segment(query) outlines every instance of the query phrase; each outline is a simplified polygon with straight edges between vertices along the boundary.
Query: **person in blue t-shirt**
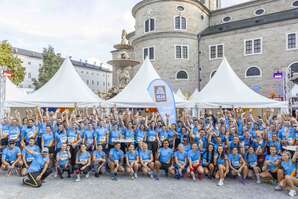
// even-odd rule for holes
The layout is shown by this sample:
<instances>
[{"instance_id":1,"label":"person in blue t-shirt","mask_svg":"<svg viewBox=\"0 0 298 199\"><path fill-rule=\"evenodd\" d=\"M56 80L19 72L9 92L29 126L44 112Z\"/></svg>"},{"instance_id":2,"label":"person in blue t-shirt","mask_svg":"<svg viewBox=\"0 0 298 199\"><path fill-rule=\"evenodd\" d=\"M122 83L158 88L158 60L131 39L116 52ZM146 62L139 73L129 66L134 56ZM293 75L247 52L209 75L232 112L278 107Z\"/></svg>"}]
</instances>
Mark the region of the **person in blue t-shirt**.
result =
<instances>
[{"instance_id":1,"label":"person in blue t-shirt","mask_svg":"<svg viewBox=\"0 0 298 199\"><path fill-rule=\"evenodd\" d=\"M55 150L54 143L54 135L53 133L50 125L47 125L46 128L45 133L42 134L41 139L41 148L45 148L45 147L49 149L49 154L54 154Z\"/></svg>"},{"instance_id":2,"label":"person in blue t-shirt","mask_svg":"<svg viewBox=\"0 0 298 199\"><path fill-rule=\"evenodd\" d=\"M155 162L155 167L157 174L156 179L158 179L158 177L160 170L165 170L166 175L167 177L169 173L174 175L175 174L175 170L173 166L172 165L172 159L174 154L172 149L170 148L169 147L169 142L168 140L164 140L162 143L162 145L163 147L158 150L157 159Z\"/></svg>"},{"instance_id":3,"label":"person in blue t-shirt","mask_svg":"<svg viewBox=\"0 0 298 199\"><path fill-rule=\"evenodd\" d=\"M83 174L84 174L87 179L89 176L89 172L91 168L90 169L91 163L91 156L89 152L87 150L87 146L85 144L81 144L80 149L77 153L76 158L75 173L77 177L76 180L76 182L79 182L80 180L80 175Z\"/></svg>"},{"instance_id":4,"label":"person in blue t-shirt","mask_svg":"<svg viewBox=\"0 0 298 199\"><path fill-rule=\"evenodd\" d=\"M296 194L296 186L298 186L298 175L296 171L297 169L295 165L296 163L297 165L297 161L298 153L296 149L295 155L294 153L292 160L290 153L286 151L283 152L282 156L281 167L283 171L284 175L284 177L282 181L281 180L279 184L276 188L275 186L275 190L280 191L283 189L285 189L289 190L288 194L290 195L288 196L294 197Z\"/></svg>"},{"instance_id":5,"label":"person in blue t-shirt","mask_svg":"<svg viewBox=\"0 0 298 199\"><path fill-rule=\"evenodd\" d=\"M148 149L148 144L146 143L142 143L141 148L141 149L138 154L139 156L139 161L141 165L141 169L144 175L148 175L152 178L155 176L153 175L154 169L154 160L153 156L152 151Z\"/></svg>"},{"instance_id":6,"label":"person in blue t-shirt","mask_svg":"<svg viewBox=\"0 0 298 199\"><path fill-rule=\"evenodd\" d=\"M23 184L26 185L33 187L39 187L43 184L42 183L46 178L46 177L50 175L52 171L53 170L49 169L49 152L48 148L44 148L41 153L36 152L32 150L28 149L27 152L31 154L34 158L28 169L26 177L23 180Z\"/></svg>"},{"instance_id":7,"label":"person in blue t-shirt","mask_svg":"<svg viewBox=\"0 0 298 199\"><path fill-rule=\"evenodd\" d=\"M182 145L181 142L178 146L178 150L174 153L174 165L176 174L176 178L179 179L186 173L187 165L187 153L184 149L183 143Z\"/></svg>"},{"instance_id":8,"label":"person in blue t-shirt","mask_svg":"<svg viewBox=\"0 0 298 199\"><path fill-rule=\"evenodd\" d=\"M59 124L58 127L58 129L55 134L55 151L57 154L60 150L62 146L62 144L68 143L67 142L67 134L63 124Z\"/></svg>"},{"instance_id":9,"label":"person in blue t-shirt","mask_svg":"<svg viewBox=\"0 0 298 199\"><path fill-rule=\"evenodd\" d=\"M189 174L192 178L194 182L196 179L196 173L198 176L200 180L204 172L203 168L201 164L201 154L196 143L194 143L192 144L192 148L188 153L188 160L189 164L188 171Z\"/></svg>"},{"instance_id":10,"label":"person in blue t-shirt","mask_svg":"<svg viewBox=\"0 0 298 199\"><path fill-rule=\"evenodd\" d=\"M232 151L232 153L228 155L230 171L233 176L238 176L242 178L242 180L245 180L247 178L248 174L248 168L244 159L240 153L237 151L240 150L236 147L235 147L231 149Z\"/></svg>"},{"instance_id":11,"label":"person in blue t-shirt","mask_svg":"<svg viewBox=\"0 0 298 199\"><path fill-rule=\"evenodd\" d=\"M283 174L281 170L279 169L280 165L281 159L280 155L277 154L277 149L275 145L271 145L270 148L270 154L266 155L262 170L263 171L260 175L261 178L266 181L272 181L273 179L273 178L278 180L279 183L282 180Z\"/></svg>"},{"instance_id":12,"label":"person in blue t-shirt","mask_svg":"<svg viewBox=\"0 0 298 199\"><path fill-rule=\"evenodd\" d=\"M138 159L138 154L136 150L135 149L133 144L131 144L128 146L128 150L125 155L126 163L126 170L132 180L136 179L138 177L137 173L139 168Z\"/></svg>"},{"instance_id":13,"label":"person in blue t-shirt","mask_svg":"<svg viewBox=\"0 0 298 199\"><path fill-rule=\"evenodd\" d=\"M224 184L224 180L227 175L229 172L229 162L227 157L224 151L224 149L223 145L219 144L217 148L217 153L215 154L214 161L215 167L217 171L214 178L219 179L218 186L223 186Z\"/></svg>"},{"instance_id":14,"label":"person in blue t-shirt","mask_svg":"<svg viewBox=\"0 0 298 199\"><path fill-rule=\"evenodd\" d=\"M15 141L11 140L10 142L9 140L8 146L3 150L2 157L2 166L1 164L2 169L7 170L8 170L8 176L14 175L13 174L15 170L18 173L20 173L21 169L23 163L21 157L21 151L19 147L17 147Z\"/></svg>"},{"instance_id":15,"label":"person in blue t-shirt","mask_svg":"<svg viewBox=\"0 0 298 199\"><path fill-rule=\"evenodd\" d=\"M124 172L123 162L124 158L124 154L122 150L121 149L121 144L117 142L116 144L115 142L114 148L111 149L109 155L109 157L108 166L112 175L112 180L118 180L117 176L118 174L118 172Z\"/></svg>"},{"instance_id":16,"label":"person in blue t-shirt","mask_svg":"<svg viewBox=\"0 0 298 199\"><path fill-rule=\"evenodd\" d=\"M99 177L99 175L104 173L105 172L106 156L105 152L103 150L103 146L99 144L98 144L95 151L93 151L92 158L93 166L95 169L95 177Z\"/></svg>"},{"instance_id":17,"label":"person in blue t-shirt","mask_svg":"<svg viewBox=\"0 0 298 199\"><path fill-rule=\"evenodd\" d=\"M258 165L258 158L253 146L251 146L248 148L248 152L246 153L244 157L248 167L248 169L253 171L257 179L256 183L259 184L261 183L260 176L261 169L260 168Z\"/></svg>"},{"instance_id":18,"label":"person in blue t-shirt","mask_svg":"<svg viewBox=\"0 0 298 199\"><path fill-rule=\"evenodd\" d=\"M57 153L56 157L56 161L57 173L60 178L63 179L63 174L66 170L68 174L68 179L69 177L70 179L72 170L70 162L71 157L70 148L67 144L63 144L60 151Z\"/></svg>"},{"instance_id":19,"label":"person in blue t-shirt","mask_svg":"<svg viewBox=\"0 0 298 199\"><path fill-rule=\"evenodd\" d=\"M89 123L88 126L87 130L86 128L83 135L83 142L87 147L87 149L89 152L93 150L93 148L95 141L94 142L95 138L94 140L95 136L95 132L91 123Z\"/></svg>"},{"instance_id":20,"label":"person in blue t-shirt","mask_svg":"<svg viewBox=\"0 0 298 199\"><path fill-rule=\"evenodd\" d=\"M32 154L28 152L28 150L32 150L37 153L40 153L40 147L36 145L35 144L35 139L33 138L31 138L29 142L29 145L25 147L22 151L22 158L23 164L22 171L22 175L26 175L24 174L28 171L27 170L32 162L32 161L34 158Z\"/></svg>"}]
</instances>

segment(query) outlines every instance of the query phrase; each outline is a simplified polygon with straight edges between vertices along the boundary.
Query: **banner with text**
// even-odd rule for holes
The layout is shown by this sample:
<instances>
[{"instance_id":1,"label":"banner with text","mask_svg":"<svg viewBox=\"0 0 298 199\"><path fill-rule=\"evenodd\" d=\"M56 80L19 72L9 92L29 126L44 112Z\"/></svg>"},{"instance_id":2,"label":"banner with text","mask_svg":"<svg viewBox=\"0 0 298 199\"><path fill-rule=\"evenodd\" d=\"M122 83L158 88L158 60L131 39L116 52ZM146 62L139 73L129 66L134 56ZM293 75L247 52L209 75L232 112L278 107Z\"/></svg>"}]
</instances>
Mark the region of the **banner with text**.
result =
<instances>
[{"instance_id":1,"label":"banner with text","mask_svg":"<svg viewBox=\"0 0 298 199\"><path fill-rule=\"evenodd\" d=\"M156 79L152 81L147 89L152 99L156 104L156 106L162 118L165 123L168 119L169 124L176 124L176 106L173 92L169 85L163 80L159 79Z\"/></svg>"}]
</instances>

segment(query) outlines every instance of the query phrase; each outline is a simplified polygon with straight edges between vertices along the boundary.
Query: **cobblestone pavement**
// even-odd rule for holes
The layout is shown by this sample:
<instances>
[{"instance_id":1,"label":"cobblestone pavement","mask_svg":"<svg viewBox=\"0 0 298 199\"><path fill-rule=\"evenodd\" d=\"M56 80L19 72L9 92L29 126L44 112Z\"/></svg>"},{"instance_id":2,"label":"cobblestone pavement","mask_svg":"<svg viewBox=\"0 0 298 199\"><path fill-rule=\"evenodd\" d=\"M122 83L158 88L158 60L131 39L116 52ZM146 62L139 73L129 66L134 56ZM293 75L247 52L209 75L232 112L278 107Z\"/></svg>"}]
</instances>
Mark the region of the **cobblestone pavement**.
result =
<instances>
[{"instance_id":1,"label":"cobblestone pavement","mask_svg":"<svg viewBox=\"0 0 298 199\"><path fill-rule=\"evenodd\" d=\"M43 199L81 199L108 199L112 198L119 199L157 199L161 198L172 199L193 199L197 198L224 199L228 198L229 199L263 199L277 199L288 198L285 192L275 192L272 185L265 184L257 185L253 181L249 181L246 185L240 184L236 179L226 179L224 188L216 186L216 181L212 180L204 179L201 181L193 182L189 179L175 180L177 179L161 177L159 181L156 181L142 176L133 181L128 179L126 176L121 176L118 181L113 181L107 176L103 176L99 178L91 177L88 179L82 178L80 182L74 182L74 179L54 179L53 175L48 178L46 183L39 189L27 187L22 185L22 178L18 177L8 177L1 173L0 180L0 199L36 199L34 198Z\"/></svg>"}]
</instances>

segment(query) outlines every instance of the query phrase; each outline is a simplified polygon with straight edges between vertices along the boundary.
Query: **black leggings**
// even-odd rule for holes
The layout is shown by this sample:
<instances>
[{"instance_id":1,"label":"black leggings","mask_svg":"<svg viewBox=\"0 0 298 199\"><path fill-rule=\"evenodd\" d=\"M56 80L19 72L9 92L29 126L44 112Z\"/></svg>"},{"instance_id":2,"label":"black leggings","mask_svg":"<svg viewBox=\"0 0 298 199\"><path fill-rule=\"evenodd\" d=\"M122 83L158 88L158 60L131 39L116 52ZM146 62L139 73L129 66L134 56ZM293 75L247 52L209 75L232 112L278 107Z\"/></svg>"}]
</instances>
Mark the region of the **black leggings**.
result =
<instances>
[{"instance_id":1,"label":"black leggings","mask_svg":"<svg viewBox=\"0 0 298 199\"><path fill-rule=\"evenodd\" d=\"M26 185L37 188L38 186L39 188L42 184L42 180L43 180L47 177L52 173L52 170L51 169L47 169L47 170L42 176L40 180L37 180L37 178L40 174L42 172L37 172L29 173L27 174L27 178L24 178L23 180L23 184Z\"/></svg>"},{"instance_id":2,"label":"black leggings","mask_svg":"<svg viewBox=\"0 0 298 199\"><path fill-rule=\"evenodd\" d=\"M83 174L81 173L86 174L90 171L90 168L91 170L90 166L88 166L84 169L82 171L82 167L83 167L86 165L78 164L76 165L75 166L75 173L78 174Z\"/></svg>"},{"instance_id":3,"label":"black leggings","mask_svg":"<svg viewBox=\"0 0 298 199\"><path fill-rule=\"evenodd\" d=\"M60 165L57 166L57 171L59 176L62 177L64 172L67 171L68 175L69 176L70 176L72 172L72 168L71 165L69 165L65 168L66 167L60 167Z\"/></svg>"}]
</instances>

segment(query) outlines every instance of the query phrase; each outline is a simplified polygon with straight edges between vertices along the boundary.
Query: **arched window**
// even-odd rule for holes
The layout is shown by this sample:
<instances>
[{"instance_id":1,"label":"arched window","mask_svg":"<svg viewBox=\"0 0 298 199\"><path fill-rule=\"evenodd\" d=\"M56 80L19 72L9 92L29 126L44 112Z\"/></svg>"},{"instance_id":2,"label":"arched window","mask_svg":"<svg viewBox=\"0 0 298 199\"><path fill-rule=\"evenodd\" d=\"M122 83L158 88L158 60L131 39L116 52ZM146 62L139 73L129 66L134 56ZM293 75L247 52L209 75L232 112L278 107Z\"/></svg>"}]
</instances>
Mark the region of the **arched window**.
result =
<instances>
[{"instance_id":1,"label":"arched window","mask_svg":"<svg viewBox=\"0 0 298 199\"><path fill-rule=\"evenodd\" d=\"M217 70L213 71L210 73L210 79L215 75L216 71Z\"/></svg>"},{"instance_id":2,"label":"arched window","mask_svg":"<svg viewBox=\"0 0 298 199\"><path fill-rule=\"evenodd\" d=\"M232 18L229 16L224 17L222 20L224 23L230 22L228 21L231 21Z\"/></svg>"},{"instance_id":3,"label":"arched window","mask_svg":"<svg viewBox=\"0 0 298 199\"><path fill-rule=\"evenodd\" d=\"M298 73L298 62L294 62L296 63L292 63L289 67L291 76L292 78L294 73Z\"/></svg>"},{"instance_id":4,"label":"arched window","mask_svg":"<svg viewBox=\"0 0 298 199\"><path fill-rule=\"evenodd\" d=\"M187 80L188 79L188 75L186 71L179 71L178 73L177 71L176 78L178 80Z\"/></svg>"},{"instance_id":5,"label":"arched window","mask_svg":"<svg viewBox=\"0 0 298 199\"><path fill-rule=\"evenodd\" d=\"M154 18L150 18L146 20L145 23L145 32L151 32L155 30L155 19Z\"/></svg>"},{"instance_id":6,"label":"arched window","mask_svg":"<svg viewBox=\"0 0 298 199\"><path fill-rule=\"evenodd\" d=\"M187 26L186 18L182 16L176 16L175 19L175 29L178 30L186 30Z\"/></svg>"},{"instance_id":7,"label":"arched window","mask_svg":"<svg viewBox=\"0 0 298 199\"><path fill-rule=\"evenodd\" d=\"M292 5L294 6L292 7L298 7L298 1L294 1Z\"/></svg>"},{"instance_id":8,"label":"arched window","mask_svg":"<svg viewBox=\"0 0 298 199\"><path fill-rule=\"evenodd\" d=\"M253 66L254 67L250 67L246 70L245 77L261 77L262 75L261 71L259 67Z\"/></svg>"}]
</instances>

